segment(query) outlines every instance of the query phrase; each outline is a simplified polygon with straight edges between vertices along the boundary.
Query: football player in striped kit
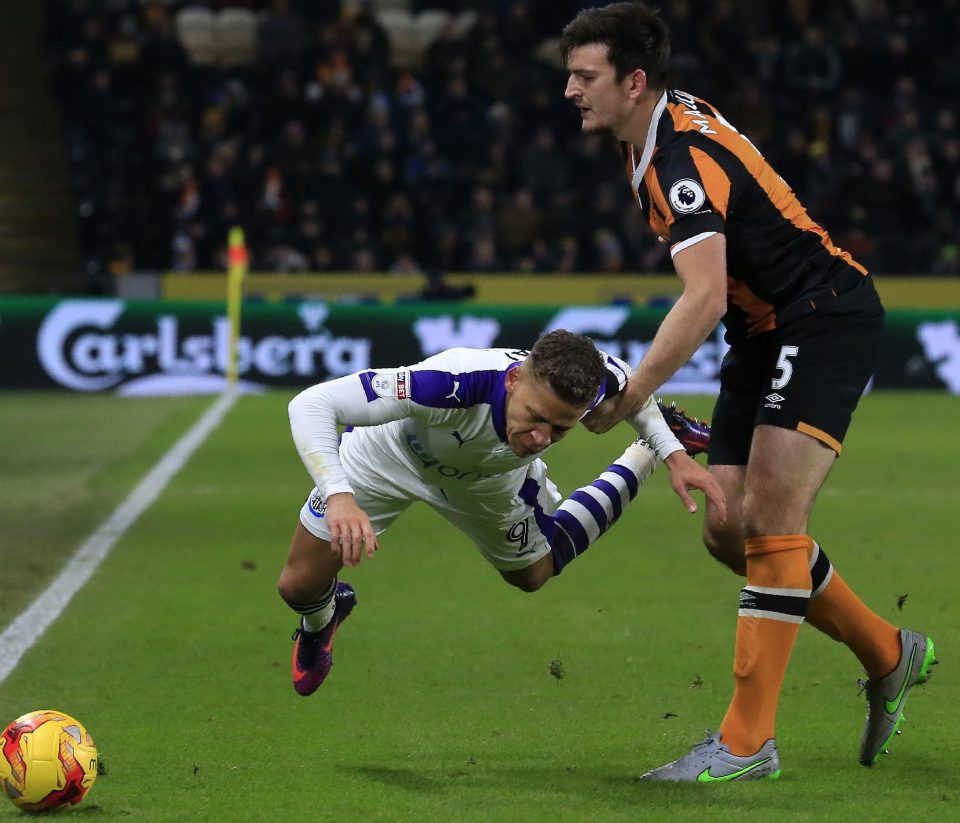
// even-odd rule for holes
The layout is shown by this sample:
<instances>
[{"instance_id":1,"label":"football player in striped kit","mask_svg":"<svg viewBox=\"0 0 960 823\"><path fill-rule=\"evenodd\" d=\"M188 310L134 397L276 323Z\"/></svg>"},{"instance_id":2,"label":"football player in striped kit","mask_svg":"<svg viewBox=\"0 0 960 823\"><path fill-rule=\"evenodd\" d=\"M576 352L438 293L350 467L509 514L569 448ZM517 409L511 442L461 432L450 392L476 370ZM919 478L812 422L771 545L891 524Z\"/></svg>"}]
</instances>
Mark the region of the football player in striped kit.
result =
<instances>
[{"instance_id":1,"label":"football player in striped kit","mask_svg":"<svg viewBox=\"0 0 960 823\"><path fill-rule=\"evenodd\" d=\"M564 29L560 47L569 73L565 95L580 111L583 132L610 133L620 141L634 195L652 230L668 245L683 290L621 394L586 421L598 433L634 411L688 360L722 319L730 348L720 370L720 391L712 418L708 463L729 502L729 516L706 509L704 539L709 552L747 580L740 596L732 701L718 731L686 756L644 775L645 779L707 782L779 777L780 761L774 738L776 707L795 639L803 620L850 648L866 671L867 714L860 746L859 762L870 767L899 728L904 703L912 687L927 680L935 660L933 641L923 633L895 627L867 607L846 584L806 529L816 496L841 448L853 413L879 358L884 312L869 273L813 221L787 185L752 144L709 103L686 92L666 87L670 35L656 11L640 2L619 2L582 11Z\"/></svg>"},{"instance_id":2,"label":"football player in striped kit","mask_svg":"<svg viewBox=\"0 0 960 823\"><path fill-rule=\"evenodd\" d=\"M506 582L528 592L536 591L584 552L615 522L660 461L668 465L671 484L690 513L698 510L689 490L700 489L721 512L725 505L716 482L686 452L650 398L629 421L641 436L593 481L564 499L548 476L542 453L569 433L589 411L619 392L632 371L626 363L597 350L590 338L557 329L542 335L531 350L453 348L408 367L367 370L310 387L293 399L288 407L295 446L315 485L303 507L278 587L282 598L301 615L292 660L294 687L300 695L310 695L325 679L332 663L332 637L357 603L352 587L337 577L342 568L374 555L380 534L414 501L425 502L469 537ZM338 425L348 427L338 439Z\"/></svg>"}]
</instances>

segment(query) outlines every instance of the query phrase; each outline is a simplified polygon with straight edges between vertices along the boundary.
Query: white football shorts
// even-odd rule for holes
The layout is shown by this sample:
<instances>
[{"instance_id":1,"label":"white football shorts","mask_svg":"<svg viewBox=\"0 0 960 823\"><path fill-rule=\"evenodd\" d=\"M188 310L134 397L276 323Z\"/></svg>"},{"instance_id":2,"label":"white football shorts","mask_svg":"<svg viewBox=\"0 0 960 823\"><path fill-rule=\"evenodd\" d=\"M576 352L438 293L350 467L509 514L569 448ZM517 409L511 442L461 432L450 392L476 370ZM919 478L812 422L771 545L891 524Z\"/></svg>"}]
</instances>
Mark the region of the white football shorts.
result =
<instances>
[{"instance_id":1,"label":"white football shorts","mask_svg":"<svg viewBox=\"0 0 960 823\"><path fill-rule=\"evenodd\" d=\"M554 514L562 499L557 487L546 475L547 465L539 459L511 472L464 485L458 484L443 488L425 482L422 474L399 453L377 442L377 437L358 428L343 438L340 451L341 461L354 491L356 502L367 514L377 535L383 533L398 516L416 501L424 501L474 542L482 554L496 569L505 571L529 567L551 550L539 526L539 521ZM300 511L300 521L315 537L330 541L325 516L326 502L315 486Z\"/></svg>"}]
</instances>

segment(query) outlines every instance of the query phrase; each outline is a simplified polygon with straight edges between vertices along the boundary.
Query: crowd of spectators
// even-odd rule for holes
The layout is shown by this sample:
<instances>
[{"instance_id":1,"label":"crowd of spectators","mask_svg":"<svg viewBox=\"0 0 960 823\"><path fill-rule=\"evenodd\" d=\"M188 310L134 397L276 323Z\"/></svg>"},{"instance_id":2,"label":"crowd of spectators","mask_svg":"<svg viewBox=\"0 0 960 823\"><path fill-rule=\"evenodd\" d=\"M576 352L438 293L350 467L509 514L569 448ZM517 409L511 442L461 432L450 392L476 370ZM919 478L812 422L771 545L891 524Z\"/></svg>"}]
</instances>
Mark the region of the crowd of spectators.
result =
<instances>
[{"instance_id":1,"label":"crowd of spectators","mask_svg":"<svg viewBox=\"0 0 960 823\"><path fill-rule=\"evenodd\" d=\"M137 270L203 270L224 268L226 230L235 223L245 227L255 269L279 271L670 271L668 250L642 225L613 139L580 134L578 113L563 97L566 78L557 56L555 37L586 0L410 0L385 4L367 0L46 0L51 77L63 110L86 266L91 274ZM709 100L759 147L838 243L876 272L960 274L960 64L954 50L960 39L960 0L783 0L674 0L660 5L673 34L673 85ZM198 63L185 46L176 16L187 7L242 8L256 17L256 43L251 58ZM406 48L401 59L383 7L404 7L414 21L426 8L446 12L449 19L419 51Z\"/></svg>"}]
</instances>

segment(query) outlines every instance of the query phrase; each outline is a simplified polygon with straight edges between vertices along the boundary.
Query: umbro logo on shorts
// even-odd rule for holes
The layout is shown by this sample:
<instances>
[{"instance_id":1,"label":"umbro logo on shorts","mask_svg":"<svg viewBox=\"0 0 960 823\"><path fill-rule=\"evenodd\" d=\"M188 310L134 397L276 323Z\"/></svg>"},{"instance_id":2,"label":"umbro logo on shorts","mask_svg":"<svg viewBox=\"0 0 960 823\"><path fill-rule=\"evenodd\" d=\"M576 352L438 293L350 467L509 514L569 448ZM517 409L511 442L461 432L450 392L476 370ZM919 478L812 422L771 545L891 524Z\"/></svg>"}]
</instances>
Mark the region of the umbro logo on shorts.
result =
<instances>
[{"instance_id":1,"label":"umbro logo on shorts","mask_svg":"<svg viewBox=\"0 0 960 823\"><path fill-rule=\"evenodd\" d=\"M766 408L773 408L777 409L781 408L780 404L787 399L778 393L775 392L765 397L768 402L765 405Z\"/></svg>"}]
</instances>

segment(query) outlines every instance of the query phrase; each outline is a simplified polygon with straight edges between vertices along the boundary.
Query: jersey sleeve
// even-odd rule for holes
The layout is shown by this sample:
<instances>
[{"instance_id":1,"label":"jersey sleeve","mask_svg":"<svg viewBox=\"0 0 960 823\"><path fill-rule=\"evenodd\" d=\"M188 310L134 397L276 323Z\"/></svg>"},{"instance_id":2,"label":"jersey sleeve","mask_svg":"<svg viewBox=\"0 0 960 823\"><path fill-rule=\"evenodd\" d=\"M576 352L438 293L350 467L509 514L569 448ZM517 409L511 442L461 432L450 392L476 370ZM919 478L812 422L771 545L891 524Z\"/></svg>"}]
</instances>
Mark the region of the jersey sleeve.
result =
<instances>
[{"instance_id":1,"label":"jersey sleeve","mask_svg":"<svg viewBox=\"0 0 960 823\"><path fill-rule=\"evenodd\" d=\"M291 431L297 452L317 488L326 496L342 492L353 492L341 464L339 454L339 426L366 426L379 424L410 416L409 404L401 399L384 397L382 402L373 403L369 398L369 381L363 383L362 372L315 385L303 391L291 400L288 409ZM385 392L388 385L396 387L396 373L404 370L392 370L382 373L380 387Z\"/></svg>"},{"instance_id":2,"label":"jersey sleeve","mask_svg":"<svg viewBox=\"0 0 960 823\"><path fill-rule=\"evenodd\" d=\"M711 155L707 143L702 147L684 142L655 157L653 161L653 176L649 186L652 203L663 215L672 255L713 234L723 233L730 193L730 180L720 165Z\"/></svg>"},{"instance_id":3,"label":"jersey sleeve","mask_svg":"<svg viewBox=\"0 0 960 823\"><path fill-rule=\"evenodd\" d=\"M502 373L494 367L483 369L467 368L456 350L451 350L408 367L367 370L312 386L294 397L288 407L292 435L299 455L317 488L325 495L353 491L339 458L339 426L361 427L378 425L410 417L417 417L435 425L444 423L459 410L490 401L502 381Z\"/></svg>"},{"instance_id":4,"label":"jersey sleeve","mask_svg":"<svg viewBox=\"0 0 960 823\"><path fill-rule=\"evenodd\" d=\"M601 355L604 359L606 375L604 382L600 385L597 395L588 408L588 412L605 400L615 396L623 389L631 372L630 367L625 361L601 351Z\"/></svg>"}]
</instances>

